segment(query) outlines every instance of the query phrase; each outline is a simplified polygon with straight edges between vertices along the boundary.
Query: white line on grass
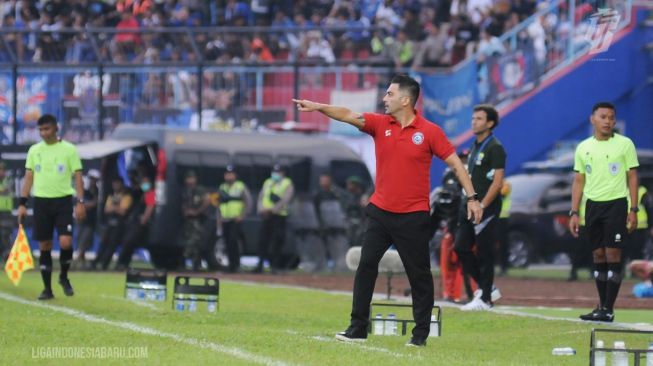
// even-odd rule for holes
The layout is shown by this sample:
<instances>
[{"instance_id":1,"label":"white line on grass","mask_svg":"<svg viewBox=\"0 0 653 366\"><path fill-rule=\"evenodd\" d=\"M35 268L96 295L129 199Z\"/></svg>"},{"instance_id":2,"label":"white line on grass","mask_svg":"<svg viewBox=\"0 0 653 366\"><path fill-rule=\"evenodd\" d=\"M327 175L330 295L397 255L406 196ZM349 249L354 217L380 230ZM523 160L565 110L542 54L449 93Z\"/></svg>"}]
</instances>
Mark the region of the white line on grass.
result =
<instances>
[{"instance_id":1,"label":"white line on grass","mask_svg":"<svg viewBox=\"0 0 653 366\"><path fill-rule=\"evenodd\" d=\"M230 347L199 339L191 338L173 333L164 332L156 329L124 321L116 321L110 320L69 308L41 303L28 300L8 294L0 292L0 298L5 300L50 310L68 315L80 320L93 323L98 323L128 330L137 333L171 339L177 342L184 343L189 345L211 350L243 360L259 364L273 366L285 366L292 364L270 358L253 354L236 347Z\"/></svg>"}]
</instances>

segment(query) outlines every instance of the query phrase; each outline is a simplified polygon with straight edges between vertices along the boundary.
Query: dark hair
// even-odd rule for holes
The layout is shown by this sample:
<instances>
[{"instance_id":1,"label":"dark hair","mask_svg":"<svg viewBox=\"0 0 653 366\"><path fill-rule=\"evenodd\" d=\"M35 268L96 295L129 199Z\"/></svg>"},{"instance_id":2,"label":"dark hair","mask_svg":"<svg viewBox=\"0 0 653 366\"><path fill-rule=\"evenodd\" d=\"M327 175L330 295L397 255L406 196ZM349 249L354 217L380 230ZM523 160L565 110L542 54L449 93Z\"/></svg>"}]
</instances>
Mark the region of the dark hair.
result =
<instances>
[{"instance_id":1,"label":"dark hair","mask_svg":"<svg viewBox=\"0 0 653 366\"><path fill-rule=\"evenodd\" d=\"M492 130L498 126L499 122L499 115L497 111L492 105L488 104L478 104L480 105L476 105L473 109L474 112L482 111L486 113L487 120L489 121L493 121L494 123L490 130Z\"/></svg>"},{"instance_id":2,"label":"dark hair","mask_svg":"<svg viewBox=\"0 0 653 366\"><path fill-rule=\"evenodd\" d=\"M614 111L616 115L616 109L613 104L612 104L608 102L598 102L593 106L592 113L593 113L600 108L605 108L613 110Z\"/></svg>"},{"instance_id":3,"label":"dark hair","mask_svg":"<svg viewBox=\"0 0 653 366\"><path fill-rule=\"evenodd\" d=\"M38 119L37 124L39 126L41 126L47 124L52 124L56 126L57 125L57 121L56 117L50 114L44 114Z\"/></svg>"},{"instance_id":4,"label":"dark hair","mask_svg":"<svg viewBox=\"0 0 653 366\"><path fill-rule=\"evenodd\" d=\"M416 104L419 97L420 92L420 88L419 84L416 80L405 74L398 74L393 77L390 84L398 84L400 90L404 91L408 93L411 100L412 105L414 108Z\"/></svg>"}]
</instances>

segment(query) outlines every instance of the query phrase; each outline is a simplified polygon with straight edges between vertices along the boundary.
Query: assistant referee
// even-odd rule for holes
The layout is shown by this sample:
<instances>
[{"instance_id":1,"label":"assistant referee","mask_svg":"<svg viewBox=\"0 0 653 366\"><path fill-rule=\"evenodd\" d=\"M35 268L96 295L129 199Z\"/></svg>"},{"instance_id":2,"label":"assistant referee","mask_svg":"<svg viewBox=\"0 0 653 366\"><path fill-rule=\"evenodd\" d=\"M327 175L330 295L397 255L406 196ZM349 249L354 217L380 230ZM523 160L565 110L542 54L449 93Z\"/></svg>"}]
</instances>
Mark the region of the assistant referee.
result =
<instances>
[{"instance_id":1,"label":"assistant referee","mask_svg":"<svg viewBox=\"0 0 653 366\"><path fill-rule=\"evenodd\" d=\"M574 169L575 175L572 187L572 196L569 226L572 235L578 238L579 228L579 206L583 194L587 199L585 210L585 223L589 242L592 248L594 273L600 304L592 312L580 316L581 320L613 322L614 318L614 304L619 291L622 279L622 253L627 243L626 235L637 227L637 203L638 179L636 169L639 165L634 144L630 139L614 132L616 120L616 111L614 106L607 102L600 102L594 106L590 118L593 128L593 136L581 142L576 149ZM628 210L628 196L634 204Z\"/></svg>"},{"instance_id":2,"label":"assistant referee","mask_svg":"<svg viewBox=\"0 0 653 366\"><path fill-rule=\"evenodd\" d=\"M408 346L426 346L434 297L433 279L430 270L430 256L428 243L430 238L429 178L432 159L436 155L452 168L468 195L467 210L468 218L473 217L476 223L480 221L482 210L470 178L452 146L442 130L435 124L427 120L414 109L420 90L419 83L406 75L397 75L392 80L383 99L386 114L356 113L347 108L317 103L306 100L293 100L300 111L318 111L331 118L348 123L373 137L376 155L376 187L366 211L369 220L362 246L360 262L355 276L350 327L336 336L337 340L362 342L366 340L369 321L370 305L378 272L378 265L384 253L392 243L396 246L411 285L415 325Z\"/></svg>"},{"instance_id":3,"label":"assistant referee","mask_svg":"<svg viewBox=\"0 0 653 366\"><path fill-rule=\"evenodd\" d=\"M57 135L58 130L56 117L46 114L39 118L37 124L42 141L31 146L27 155L25 176L17 214L21 224L26 215L26 207L30 193L33 187L34 203L34 227L33 236L39 242L40 254L39 262L44 288L38 300L48 300L54 298L51 286L52 260L51 254L53 233L56 227L59 236L61 273L59 277L59 281L66 296L72 296L74 292L68 277L68 271L71 264L73 253L72 243L73 209L73 194L76 190L75 218L79 221L85 219L85 210L83 198L82 164L75 146L68 142L61 140ZM74 190L71 184L73 175L75 180Z\"/></svg>"}]
</instances>

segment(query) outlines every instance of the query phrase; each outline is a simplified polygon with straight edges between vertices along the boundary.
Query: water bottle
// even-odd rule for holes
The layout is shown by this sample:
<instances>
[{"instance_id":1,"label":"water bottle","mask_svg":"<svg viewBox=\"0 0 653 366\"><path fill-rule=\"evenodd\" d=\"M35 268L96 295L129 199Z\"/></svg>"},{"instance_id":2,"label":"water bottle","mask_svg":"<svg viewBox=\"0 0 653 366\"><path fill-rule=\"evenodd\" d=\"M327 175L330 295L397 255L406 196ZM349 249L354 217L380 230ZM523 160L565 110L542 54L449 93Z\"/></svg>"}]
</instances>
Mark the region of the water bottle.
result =
<instances>
[{"instance_id":1,"label":"water bottle","mask_svg":"<svg viewBox=\"0 0 653 366\"><path fill-rule=\"evenodd\" d=\"M166 289L164 288L160 289L157 292L156 300L161 302L165 302L166 298Z\"/></svg>"},{"instance_id":2,"label":"water bottle","mask_svg":"<svg viewBox=\"0 0 653 366\"><path fill-rule=\"evenodd\" d=\"M574 349L570 347L557 347L559 348L554 348L552 351L552 355L559 356L568 356L575 355L576 353L575 349Z\"/></svg>"},{"instance_id":3,"label":"water bottle","mask_svg":"<svg viewBox=\"0 0 653 366\"><path fill-rule=\"evenodd\" d=\"M213 295L211 295L207 297L207 308L208 312L216 312L217 310L217 296Z\"/></svg>"},{"instance_id":4,"label":"water bottle","mask_svg":"<svg viewBox=\"0 0 653 366\"><path fill-rule=\"evenodd\" d=\"M189 311L194 312L197 310L197 306L196 297L193 295L191 295L190 298L190 300L188 308Z\"/></svg>"},{"instance_id":5,"label":"water bottle","mask_svg":"<svg viewBox=\"0 0 653 366\"><path fill-rule=\"evenodd\" d=\"M606 356L605 351L595 351L594 356L594 365L597 366L606 366ZM604 348L604 342L601 340L597 340L596 343L596 348Z\"/></svg>"},{"instance_id":6,"label":"water bottle","mask_svg":"<svg viewBox=\"0 0 653 366\"><path fill-rule=\"evenodd\" d=\"M375 318L374 323L373 321L374 327L374 335L383 335L384 333L384 328L383 317L381 313L378 313Z\"/></svg>"},{"instance_id":7,"label":"water bottle","mask_svg":"<svg viewBox=\"0 0 653 366\"><path fill-rule=\"evenodd\" d=\"M385 329L384 334L387 335L396 335L396 329L397 331L396 322L396 317L394 313L389 313L387 319L386 321L385 319Z\"/></svg>"},{"instance_id":8,"label":"water bottle","mask_svg":"<svg viewBox=\"0 0 653 366\"><path fill-rule=\"evenodd\" d=\"M178 311L185 311L185 300L184 295L179 294L175 299L175 309Z\"/></svg>"},{"instance_id":9,"label":"water bottle","mask_svg":"<svg viewBox=\"0 0 653 366\"><path fill-rule=\"evenodd\" d=\"M653 342L649 342L648 348L647 349L647 353L645 353L646 359L646 366L653 366Z\"/></svg>"},{"instance_id":10,"label":"water bottle","mask_svg":"<svg viewBox=\"0 0 653 366\"><path fill-rule=\"evenodd\" d=\"M439 323L436 322L436 316L432 314L431 319L430 326L429 337L438 337L439 335Z\"/></svg>"},{"instance_id":11,"label":"water bottle","mask_svg":"<svg viewBox=\"0 0 653 366\"><path fill-rule=\"evenodd\" d=\"M136 289L132 288L128 288L127 291L127 299L132 300L136 299L137 297L137 293Z\"/></svg>"},{"instance_id":12,"label":"water bottle","mask_svg":"<svg viewBox=\"0 0 653 366\"><path fill-rule=\"evenodd\" d=\"M614 349L622 350L624 351L613 351L612 362L612 366L628 366L629 359L628 354L625 350L626 346L624 341L614 341Z\"/></svg>"},{"instance_id":13,"label":"water bottle","mask_svg":"<svg viewBox=\"0 0 653 366\"><path fill-rule=\"evenodd\" d=\"M158 290L152 289L147 289L147 300L155 301L157 298L157 294Z\"/></svg>"},{"instance_id":14,"label":"water bottle","mask_svg":"<svg viewBox=\"0 0 653 366\"><path fill-rule=\"evenodd\" d=\"M137 299L140 300L145 300L146 294L146 293L145 289L141 288L140 287L137 291Z\"/></svg>"}]
</instances>

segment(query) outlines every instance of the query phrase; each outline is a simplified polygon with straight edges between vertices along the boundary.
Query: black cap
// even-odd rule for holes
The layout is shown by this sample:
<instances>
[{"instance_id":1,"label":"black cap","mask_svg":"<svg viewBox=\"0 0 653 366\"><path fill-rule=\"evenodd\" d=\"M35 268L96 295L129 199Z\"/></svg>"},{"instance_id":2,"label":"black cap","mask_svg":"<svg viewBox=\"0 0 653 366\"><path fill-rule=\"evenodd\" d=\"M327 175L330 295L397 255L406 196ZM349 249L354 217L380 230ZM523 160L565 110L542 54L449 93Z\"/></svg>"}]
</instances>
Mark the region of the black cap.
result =
<instances>
[{"instance_id":1,"label":"black cap","mask_svg":"<svg viewBox=\"0 0 653 366\"><path fill-rule=\"evenodd\" d=\"M195 177L196 179L197 175L195 171L191 169L186 171L184 176L186 177L184 178Z\"/></svg>"},{"instance_id":2,"label":"black cap","mask_svg":"<svg viewBox=\"0 0 653 366\"><path fill-rule=\"evenodd\" d=\"M279 164L275 164L272 169L273 172L285 172L285 167Z\"/></svg>"},{"instance_id":3,"label":"black cap","mask_svg":"<svg viewBox=\"0 0 653 366\"><path fill-rule=\"evenodd\" d=\"M228 165L227 165L225 169L226 169L226 172L235 172L235 168L234 165L230 164Z\"/></svg>"}]
</instances>

